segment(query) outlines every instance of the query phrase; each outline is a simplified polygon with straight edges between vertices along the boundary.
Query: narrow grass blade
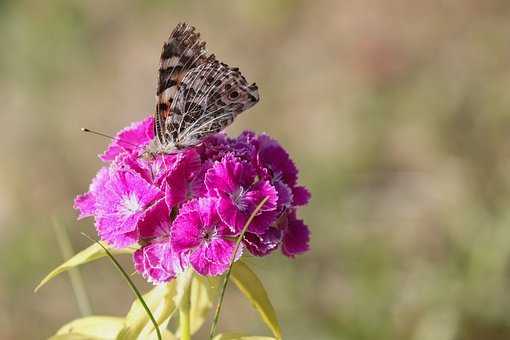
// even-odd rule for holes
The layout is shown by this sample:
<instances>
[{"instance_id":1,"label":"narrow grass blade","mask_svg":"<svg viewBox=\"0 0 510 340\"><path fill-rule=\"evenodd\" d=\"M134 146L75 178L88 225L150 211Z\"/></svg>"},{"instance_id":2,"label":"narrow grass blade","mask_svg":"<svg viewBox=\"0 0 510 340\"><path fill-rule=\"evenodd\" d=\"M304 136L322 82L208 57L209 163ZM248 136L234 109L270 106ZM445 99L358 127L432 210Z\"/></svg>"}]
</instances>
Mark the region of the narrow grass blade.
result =
<instances>
[{"instance_id":1,"label":"narrow grass blade","mask_svg":"<svg viewBox=\"0 0 510 340\"><path fill-rule=\"evenodd\" d=\"M156 331L158 340L162 340L162 336L158 324L143 298L142 295L134 283L131 279L128 273L124 270L120 264L110 252L107 248L98 241L93 239L85 234L81 233L90 240L100 245L104 250L111 260L115 266L125 278L129 285L140 302L147 313L153 324Z\"/></svg>"},{"instance_id":2,"label":"narrow grass blade","mask_svg":"<svg viewBox=\"0 0 510 340\"><path fill-rule=\"evenodd\" d=\"M92 314L92 311L89 299L84 286L82 277L80 272L78 268L71 268L68 273L70 278L71 284L76 300L80 314L84 317ZM54 229L61 252L64 260L72 257L74 253L67 231L55 218L53 224Z\"/></svg>"},{"instance_id":3,"label":"narrow grass blade","mask_svg":"<svg viewBox=\"0 0 510 340\"><path fill-rule=\"evenodd\" d=\"M232 267L239 249L242 240L246 231L258 212L262 209L263 206L270 197L265 197L257 206L250 216L243 228L236 242L236 246L231 258L228 270L225 276L223 285L220 294L220 296L216 310L212 325L211 326L209 337L213 340L221 310L224 298L224 296L229 280L232 271Z\"/></svg>"}]
</instances>

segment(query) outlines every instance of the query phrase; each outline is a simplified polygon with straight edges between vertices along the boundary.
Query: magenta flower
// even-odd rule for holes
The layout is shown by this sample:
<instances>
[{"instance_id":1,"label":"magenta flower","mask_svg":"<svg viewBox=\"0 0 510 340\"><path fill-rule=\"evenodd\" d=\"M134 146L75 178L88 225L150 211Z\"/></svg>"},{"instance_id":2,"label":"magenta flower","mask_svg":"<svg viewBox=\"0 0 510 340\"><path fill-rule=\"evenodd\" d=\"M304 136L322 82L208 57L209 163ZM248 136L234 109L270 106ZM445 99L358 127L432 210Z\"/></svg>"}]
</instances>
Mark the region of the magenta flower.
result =
<instances>
[{"instance_id":1,"label":"magenta flower","mask_svg":"<svg viewBox=\"0 0 510 340\"><path fill-rule=\"evenodd\" d=\"M245 132L235 139L228 138L223 134L218 134L208 137L197 149L204 161L220 161L225 155L234 155L236 158L250 162L256 159L256 147L255 134L251 132Z\"/></svg>"},{"instance_id":2,"label":"magenta flower","mask_svg":"<svg viewBox=\"0 0 510 340\"><path fill-rule=\"evenodd\" d=\"M283 224L284 230L283 228L282 250L283 254L289 257L293 257L306 251L309 250L309 244L310 234L309 229L303 222L303 221L296 218L295 211L291 211L288 215L286 219Z\"/></svg>"},{"instance_id":3,"label":"magenta flower","mask_svg":"<svg viewBox=\"0 0 510 340\"><path fill-rule=\"evenodd\" d=\"M276 190L268 181L264 180L255 182L255 172L252 166L246 162L240 161L231 155L226 155L221 162L217 162L212 168L207 171L205 178L205 183L209 194L219 198L218 205L218 212L221 218L235 233L239 233L258 204L267 196L268 199L250 225L248 231L262 235L277 218L276 205L278 198Z\"/></svg>"},{"instance_id":4,"label":"magenta flower","mask_svg":"<svg viewBox=\"0 0 510 340\"><path fill-rule=\"evenodd\" d=\"M115 136L115 140L110 144L105 152L99 156L102 161L112 161L120 154L125 152L138 154L143 152L144 148L154 137L153 124L154 120L152 116L142 121L132 123L131 125L123 129Z\"/></svg>"},{"instance_id":5,"label":"magenta flower","mask_svg":"<svg viewBox=\"0 0 510 340\"><path fill-rule=\"evenodd\" d=\"M229 138L222 133L208 137L199 146L187 148L172 154L162 154L145 157L143 152L154 137L153 118L149 117L143 121L134 123L117 134L115 139L100 157L108 165L100 169L90 185L88 192L76 197L74 204L79 213L78 219L94 216L96 228L101 239L115 247L123 247L138 243L141 247L133 256L135 267L147 281L154 283L168 282L190 264L201 275L220 275L226 271L233 253L236 241L242 229L257 206L264 198L268 199L253 220L242 240L242 248L236 256L238 260L244 247L254 256L265 256L280 248L285 256L291 257L309 250L309 229L296 215L298 207L305 205L310 201L310 192L298 183L298 170L288 154L280 144L266 135L258 135L252 132L244 132L236 138Z\"/></svg>"},{"instance_id":6,"label":"magenta flower","mask_svg":"<svg viewBox=\"0 0 510 340\"><path fill-rule=\"evenodd\" d=\"M293 199L292 204L294 206L303 206L307 204L308 204L311 195L307 188L303 186L296 186L292 188L292 195Z\"/></svg>"},{"instance_id":7,"label":"magenta flower","mask_svg":"<svg viewBox=\"0 0 510 340\"><path fill-rule=\"evenodd\" d=\"M171 243L174 251L184 257L188 258L191 265L195 270L202 275L214 276L222 274L227 270L235 248L235 240L231 231L222 221L219 217L217 211L218 199L210 198L199 198L191 201L183 206L180 213L176 218L172 226L171 237ZM242 254L239 251L237 258Z\"/></svg>"},{"instance_id":8,"label":"magenta flower","mask_svg":"<svg viewBox=\"0 0 510 340\"><path fill-rule=\"evenodd\" d=\"M106 182L109 180L109 169L103 166L98 172L95 177L92 181L89 187L89 192L76 196L74 203L74 208L79 210L79 214L78 219L80 219L94 215L96 211L96 201L95 194L100 191L104 190Z\"/></svg>"},{"instance_id":9,"label":"magenta flower","mask_svg":"<svg viewBox=\"0 0 510 340\"><path fill-rule=\"evenodd\" d=\"M287 152L275 141L266 135L261 135L259 138L259 144L258 160L260 165L264 168L269 170L272 181L281 181L290 187L294 186L296 184L298 171L294 163L290 158Z\"/></svg>"},{"instance_id":10,"label":"magenta flower","mask_svg":"<svg viewBox=\"0 0 510 340\"><path fill-rule=\"evenodd\" d=\"M133 258L136 270L148 281L156 284L166 282L172 279L186 268L187 264L185 260L173 251L170 242L170 214L164 199L162 198L149 209L148 209L143 219L139 224L140 238L146 245L134 253Z\"/></svg>"},{"instance_id":11,"label":"magenta flower","mask_svg":"<svg viewBox=\"0 0 510 340\"><path fill-rule=\"evenodd\" d=\"M144 216L146 211L162 193L158 188L150 184L137 173L129 171L115 171L115 169L111 168L103 186L98 190L92 193L95 200L95 209L96 227L100 236L103 240L116 247L124 247L137 242L139 234L138 227L139 222Z\"/></svg>"},{"instance_id":12,"label":"magenta flower","mask_svg":"<svg viewBox=\"0 0 510 340\"><path fill-rule=\"evenodd\" d=\"M165 178L166 183L165 188L165 198L168 206L173 207L186 201L204 194L205 190L204 180L203 180L205 171L202 166L199 154L193 149L178 154L178 158L174 165Z\"/></svg>"},{"instance_id":13,"label":"magenta flower","mask_svg":"<svg viewBox=\"0 0 510 340\"><path fill-rule=\"evenodd\" d=\"M133 153L131 154L123 154L115 160L118 164L122 164L124 168L129 169L136 172L148 182L156 186L161 187L161 184L174 166L178 159L177 155L159 155L153 159L142 157L138 154Z\"/></svg>"},{"instance_id":14,"label":"magenta flower","mask_svg":"<svg viewBox=\"0 0 510 340\"><path fill-rule=\"evenodd\" d=\"M147 209L143 217L139 222L138 227L139 231L140 241L144 242L168 240L170 236L171 223L169 210L163 197L158 200L151 207Z\"/></svg>"},{"instance_id":15,"label":"magenta flower","mask_svg":"<svg viewBox=\"0 0 510 340\"><path fill-rule=\"evenodd\" d=\"M252 233L246 233L244 237L243 242L245 246L250 252L252 254L256 256L265 256L267 255L278 247L282 239L282 234L281 230L274 227L270 227L263 235L259 235Z\"/></svg>"},{"instance_id":16,"label":"magenta flower","mask_svg":"<svg viewBox=\"0 0 510 340\"><path fill-rule=\"evenodd\" d=\"M136 270L149 282L157 284L167 282L183 271L185 269L186 265L178 255L173 251L169 239L164 242L157 242L151 243L136 251L133 255L133 260Z\"/></svg>"}]
</instances>

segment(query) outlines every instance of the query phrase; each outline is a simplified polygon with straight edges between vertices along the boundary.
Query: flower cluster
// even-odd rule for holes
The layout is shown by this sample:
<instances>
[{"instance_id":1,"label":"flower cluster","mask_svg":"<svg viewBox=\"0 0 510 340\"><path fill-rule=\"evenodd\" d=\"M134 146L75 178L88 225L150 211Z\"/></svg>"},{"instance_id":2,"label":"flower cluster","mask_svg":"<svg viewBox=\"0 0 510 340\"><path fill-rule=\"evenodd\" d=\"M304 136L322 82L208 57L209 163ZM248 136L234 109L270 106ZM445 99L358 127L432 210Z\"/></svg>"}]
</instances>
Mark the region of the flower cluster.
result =
<instances>
[{"instance_id":1,"label":"flower cluster","mask_svg":"<svg viewBox=\"0 0 510 340\"><path fill-rule=\"evenodd\" d=\"M257 135L251 132L245 132L233 139L221 134L214 135L204 140L200 145L172 154L144 157L144 150L154 137L152 117L121 130L115 139L100 157L106 164L94 178L87 193L78 196L75 200L75 207L79 212L79 219L92 215L100 238L111 246L119 248L137 244L141 246L132 256L136 268L149 282L158 283L169 281L189 266L202 275L220 275L226 271L234 254L236 240L251 215L262 200L267 199L253 219L243 237L236 259L245 251L257 256L266 256L280 246L284 255L292 257L309 249L309 229L296 215L297 208L308 203L310 195L307 189L297 183L297 169L287 153L277 142L266 135Z\"/></svg>"}]
</instances>

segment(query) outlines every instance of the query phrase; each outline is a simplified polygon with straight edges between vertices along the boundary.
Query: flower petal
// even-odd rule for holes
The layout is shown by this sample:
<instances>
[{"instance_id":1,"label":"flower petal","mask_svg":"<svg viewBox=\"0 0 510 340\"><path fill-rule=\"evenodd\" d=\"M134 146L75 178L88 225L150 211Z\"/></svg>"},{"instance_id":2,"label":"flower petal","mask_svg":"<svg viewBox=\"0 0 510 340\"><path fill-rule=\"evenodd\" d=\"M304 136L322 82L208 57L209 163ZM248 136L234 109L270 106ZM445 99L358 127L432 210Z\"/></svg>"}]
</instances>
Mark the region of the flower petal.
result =
<instances>
[{"instance_id":1,"label":"flower petal","mask_svg":"<svg viewBox=\"0 0 510 340\"><path fill-rule=\"evenodd\" d=\"M288 225L284 233L282 247L282 251L286 256L291 257L309 250L309 246L310 234L309 228L304 224L302 220L296 219L292 216L293 215L289 216Z\"/></svg>"},{"instance_id":2,"label":"flower petal","mask_svg":"<svg viewBox=\"0 0 510 340\"><path fill-rule=\"evenodd\" d=\"M147 145L154 137L153 128L153 117L151 116L141 121L133 123L119 132L103 154L99 155L99 158L105 162L112 161L122 152L134 152L138 153L143 150L143 146Z\"/></svg>"}]
</instances>

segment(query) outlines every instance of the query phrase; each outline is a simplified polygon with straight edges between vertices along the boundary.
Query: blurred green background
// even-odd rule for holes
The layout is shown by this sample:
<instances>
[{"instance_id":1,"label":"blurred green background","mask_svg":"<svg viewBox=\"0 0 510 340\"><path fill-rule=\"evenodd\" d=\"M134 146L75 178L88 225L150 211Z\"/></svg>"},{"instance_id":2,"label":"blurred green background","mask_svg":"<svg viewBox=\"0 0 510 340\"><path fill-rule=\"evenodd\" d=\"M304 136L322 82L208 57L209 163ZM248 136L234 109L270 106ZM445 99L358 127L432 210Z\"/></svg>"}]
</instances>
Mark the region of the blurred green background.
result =
<instances>
[{"instance_id":1,"label":"blurred green background","mask_svg":"<svg viewBox=\"0 0 510 340\"><path fill-rule=\"evenodd\" d=\"M79 128L85 126L111 133L153 112L155 81L161 45L177 22L184 20L198 27L212 52L226 62L241 67L249 80L259 83L262 101L237 119L228 132L234 135L247 128L273 135L288 149L301 170L301 180L313 193L312 202L301 214L312 229L312 251L291 261L278 254L263 260L250 261L268 289L287 339L368 339L389 340L510 339L510 95L510 2L503 0L280 1L276 0L220 1L27 1L0 1L0 8L0 231L0 339L45 339L60 326L79 315L68 278L63 275L34 295L32 291L38 281L62 260L51 223L54 216L67 226L76 251L90 244L79 232L95 233L91 220L76 222L71 200L85 190L100 165L97 156L109 141L80 134ZM95 314L125 315L133 299L127 285L107 260L85 266L82 272ZM234 288L228 292L220 328L268 334L250 306ZM128 257L122 261L132 271Z\"/></svg>"}]
</instances>

